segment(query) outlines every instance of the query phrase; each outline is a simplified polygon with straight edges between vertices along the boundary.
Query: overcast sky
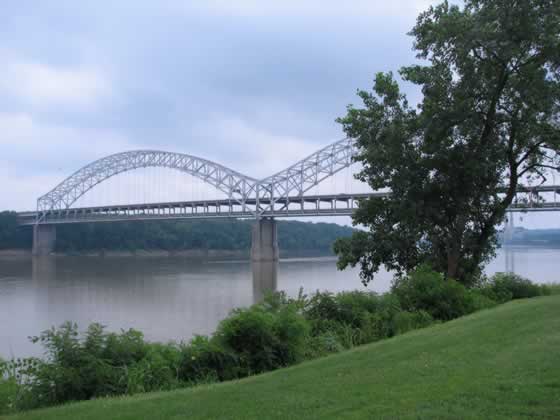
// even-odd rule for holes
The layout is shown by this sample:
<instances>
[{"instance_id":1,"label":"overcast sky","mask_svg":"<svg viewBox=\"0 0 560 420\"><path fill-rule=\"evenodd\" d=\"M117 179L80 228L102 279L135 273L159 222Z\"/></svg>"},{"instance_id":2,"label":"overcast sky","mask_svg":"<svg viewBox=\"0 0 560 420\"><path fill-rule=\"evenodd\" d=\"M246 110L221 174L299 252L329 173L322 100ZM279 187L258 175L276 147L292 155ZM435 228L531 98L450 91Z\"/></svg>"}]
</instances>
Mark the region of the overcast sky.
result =
<instances>
[{"instance_id":1,"label":"overcast sky","mask_svg":"<svg viewBox=\"0 0 560 420\"><path fill-rule=\"evenodd\" d=\"M211 159L255 177L267 176L344 135L334 118L343 115L347 104L357 102L356 88L370 88L376 71L395 70L414 61L411 38L405 34L414 24L417 15L432 2L425 0L344 0L298 0L264 1L254 0L148 1L2 0L0 24L0 208L34 209L36 198L51 189L66 176L95 159L120 151L148 148L182 152ZM531 226L559 225L551 215L539 218L529 216ZM418 91L404 87L413 101L418 99Z\"/></svg>"}]
</instances>

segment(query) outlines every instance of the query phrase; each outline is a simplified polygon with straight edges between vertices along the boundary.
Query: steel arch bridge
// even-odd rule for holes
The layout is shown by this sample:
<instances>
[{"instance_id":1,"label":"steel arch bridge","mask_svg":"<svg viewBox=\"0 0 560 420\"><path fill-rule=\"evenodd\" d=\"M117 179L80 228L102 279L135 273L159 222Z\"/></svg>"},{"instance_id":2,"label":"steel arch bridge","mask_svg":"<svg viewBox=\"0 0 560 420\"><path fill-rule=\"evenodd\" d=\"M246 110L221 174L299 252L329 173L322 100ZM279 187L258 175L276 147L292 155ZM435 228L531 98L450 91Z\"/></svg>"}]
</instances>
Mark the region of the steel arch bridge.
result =
<instances>
[{"instance_id":1,"label":"steel arch bridge","mask_svg":"<svg viewBox=\"0 0 560 420\"><path fill-rule=\"evenodd\" d=\"M50 191L37 199L37 211L18 213L18 220L20 225L34 225L33 254L46 255L53 251L56 238L56 224L95 222L109 222L129 220L224 218L252 218L257 219L253 231L251 256L253 261L273 261L278 259L278 250L275 217L286 217L351 215L358 206L359 200L374 196L386 198L391 192L372 192L364 194L350 194L310 195L310 190L326 179L354 163L357 148L353 139L345 138L327 146L274 175L260 179L256 179L209 160L186 154L152 150L130 151L111 155L88 164L67 178ZM110 178L125 172L147 167L161 167L174 169L197 178L214 187L226 195L227 199L158 203L128 204L77 208L73 206L79 199L95 187ZM518 193L528 193L530 199L537 197L537 201L511 206L508 211L560 211L560 203L556 201L556 195L560 193L560 186L542 186L537 188L520 187ZM539 202L538 193L554 193L554 202Z\"/></svg>"},{"instance_id":2,"label":"steel arch bridge","mask_svg":"<svg viewBox=\"0 0 560 420\"><path fill-rule=\"evenodd\" d=\"M70 209L77 200L100 183L116 175L139 168L160 167L175 169L200 179L226 194L229 200L233 200L242 206L244 212L248 211L257 217L267 211L278 201L285 201L291 196L301 196L327 178L352 164L355 151L353 140L347 138L333 143L278 173L260 180L256 179L233 170L215 162L186 154L152 150L129 151L108 156L98 160L82 168L64 180L52 190L40 197L37 201L38 222L42 221L47 213ZM249 209L248 203L253 204Z\"/></svg>"},{"instance_id":3,"label":"steel arch bridge","mask_svg":"<svg viewBox=\"0 0 560 420\"><path fill-rule=\"evenodd\" d=\"M388 192L372 192L368 194L305 195L314 187L341 170L350 166L357 151L354 140L346 137L323 148L276 174L260 179L256 179L209 160L186 154L154 150L129 151L115 154L97 160L81 168L37 200L37 211L20 213L21 224L54 224L89 221L94 222L133 219L176 218L246 217L303 216L334 215L350 215L356 207L358 200L372 196L388 196ZM93 188L110 178L125 172L147 167L161 167L174 169L200 179L225 194L227 199L178 202L104 206L84 208L72 208L73 204ZM531 190L520 188L520 192L553 192L555 196L554 202L528 206L524 205L512 206L511 211L555 211L560 207L556 201L556 193L560 193L559 186L542 186ZM293 204L300 206L296 211L289 207Z\"/></svg>"}]
</instances>

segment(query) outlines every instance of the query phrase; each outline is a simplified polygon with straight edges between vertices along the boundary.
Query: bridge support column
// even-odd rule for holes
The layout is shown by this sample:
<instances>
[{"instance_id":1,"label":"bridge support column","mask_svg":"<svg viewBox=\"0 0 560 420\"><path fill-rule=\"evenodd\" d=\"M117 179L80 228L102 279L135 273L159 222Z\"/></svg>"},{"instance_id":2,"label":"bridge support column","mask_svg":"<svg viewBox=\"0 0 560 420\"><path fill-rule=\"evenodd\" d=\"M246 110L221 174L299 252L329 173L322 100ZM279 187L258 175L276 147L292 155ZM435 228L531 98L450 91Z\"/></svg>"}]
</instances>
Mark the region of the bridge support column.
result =
<instances>
[{"instance_id":1,"label":"bridge support column","mask_svg":"<svg viewBox=\"0 0 560 420\"><path fill-rule=\"evenodd\" d=\"M271 218L269 219L264 218L256 221L253 227L252 234L252 238L251 259L256 262L273 261L277 261L279 258L279 251L277 239L277 225L275 220Z\"/></svg>"},{"instance_id":2,"label":"bridge support column","mask_svg":"<svg viewBox=\"0 0 560 420\"><path fill-rule=\"evenodd\" d=\"M505 251L506 265L505 269L507 273L515 273L514 261L514 257L513 250L506 245L511 245L511 241L513 240L515 228L514 219L514 212L507 212L507 220L506 225L504 229L504 235L506 243Z\"/></svg>"},{"instance_id":3,"label":"bridge support column","mask_svg":"<svg viewBox=\"0 0 560 420\"><path fill-rule=\"evenodd\" d=\"M278 261L252 261L253 289L253 303L257 303L262 302L267 293L274 292L277 290Z\"/></svg>"},{"instance_id":4,"label":"bridge support column","mask_svg":"<svg viewBox=\"0 0 560 420\"><path fill-rule=\"evenodd\" d=\"M42 256L51 254L54 250L56 239L56 226L54 225L37 224L33 226L33 245L32 254L36 256Z\"/></svg>"}]
</instances>

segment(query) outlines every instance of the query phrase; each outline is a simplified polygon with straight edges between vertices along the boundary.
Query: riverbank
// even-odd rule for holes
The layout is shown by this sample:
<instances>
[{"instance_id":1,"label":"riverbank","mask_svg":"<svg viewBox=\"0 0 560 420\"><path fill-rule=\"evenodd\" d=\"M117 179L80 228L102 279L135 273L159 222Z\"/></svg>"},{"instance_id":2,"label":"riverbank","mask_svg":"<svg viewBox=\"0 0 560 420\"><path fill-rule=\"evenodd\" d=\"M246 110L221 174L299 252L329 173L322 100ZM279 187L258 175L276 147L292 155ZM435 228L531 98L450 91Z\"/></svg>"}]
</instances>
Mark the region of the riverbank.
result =
<instances>
[{"instance_id":1,"label":"riverbank","mask_svg":"<svg viewBox=\"0 0 560 420\"><path fill-rule=\"evenodd\" d=\"M176 391L146 394L133 397L104 399L27 412L6 419L79 419L222 418L256 419L265 418L491 418L495 419L528 418L556 418L560 416L560 353L553 350L560 346L560 295L515 301L443 324L437 325L296 366L242 380Z\"/></svg>"},{"instance_id":2,"label":"riverbank","mask_svg":"<svg viewBox=\"0 0 560 420\"><path fill-rule=\"evenodd\" d=\"M28 257L32 256L31 250L23 249L0 249L0 257Z\"/></svg>"},{"instance_id":3,"label":"riverbank","mask_svg":"<svg viewBox=\"0 0 560 420\"><path fill-rule=\"evenodd\" d=\"M147 250L141 249L138 250L125 251L117 250L99 250L68 252L55 252L50 255L54 257L110 257L118 258L137 257L180 257L189 258L212 259L220 258L249 260L251 250L209 249L166 250L156 249ZM335 257L334 253L330 250L324 250L310 249L312 250L284 251L280 251L280 258L307 257ZM0 250L0 258L23 258L32 257L31 250L21 249L8 249L6 250Z\"/></svg>"},{"instance_id":4,"label":"riverbank","mask_svg":"<svg viewBox=\"0 0 560 420\"><path fill-rule=\"evenodd\" d=\"M54 252L50 256L59 257L70 257L74 256L81 257L116 257L120 258L125 257L174 257L197 258L240 258L245 259L249 258L249 250L194 249L184 250L172 250L174 251L153 249L153 250L140 250L123 251L119 250L99 250L67 252ZM32 256L31 250L21 249L9 249L5 250L0 250L0 258L5 257L23 258Z\"/></svg>"},{"instance_id":5,"label":"riverbank","mask_svg":"<svg viewBox=\"0 0 560 420\"><path fill-rule=\"evenodd\" d=\"M138 249L129 251L119 250L97 250L87 251L65 252L59 252L52 254L55 256L61 256L70 257L74 256L85 257L113 257L117 258L130 257L173 257L196 258L231 258L248 259L250 254L248 250L213 249L197 249L175 250L149 249L151 250Z\"/></svg>"}]
</instances>

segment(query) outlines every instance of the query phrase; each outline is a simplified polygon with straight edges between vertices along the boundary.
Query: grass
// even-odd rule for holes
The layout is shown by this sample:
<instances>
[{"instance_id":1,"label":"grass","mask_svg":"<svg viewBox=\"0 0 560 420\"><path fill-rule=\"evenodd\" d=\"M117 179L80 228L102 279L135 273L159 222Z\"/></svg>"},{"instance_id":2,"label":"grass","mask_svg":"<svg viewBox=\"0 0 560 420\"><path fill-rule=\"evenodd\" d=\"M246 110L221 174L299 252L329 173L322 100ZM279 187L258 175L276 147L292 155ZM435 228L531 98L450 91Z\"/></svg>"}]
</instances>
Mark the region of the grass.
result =
<instances>
[{"instance_id":1,"label":"grass","mask_svg":"<svg viewBox=\"0 0 560 420\"><path fill-rule=\"evenodd\" d=\"M516 301L466 317L293 367L238 381L198 387L190 389L76 403L64 406L21 413L6 419L76 420L97 419L272 419L276 418L343 419L383 418L390 419L491 419L560 418L560 295Z\"/></svg>"}]
</instances>

